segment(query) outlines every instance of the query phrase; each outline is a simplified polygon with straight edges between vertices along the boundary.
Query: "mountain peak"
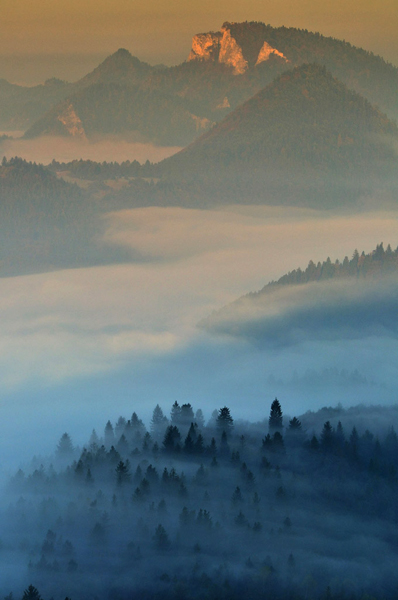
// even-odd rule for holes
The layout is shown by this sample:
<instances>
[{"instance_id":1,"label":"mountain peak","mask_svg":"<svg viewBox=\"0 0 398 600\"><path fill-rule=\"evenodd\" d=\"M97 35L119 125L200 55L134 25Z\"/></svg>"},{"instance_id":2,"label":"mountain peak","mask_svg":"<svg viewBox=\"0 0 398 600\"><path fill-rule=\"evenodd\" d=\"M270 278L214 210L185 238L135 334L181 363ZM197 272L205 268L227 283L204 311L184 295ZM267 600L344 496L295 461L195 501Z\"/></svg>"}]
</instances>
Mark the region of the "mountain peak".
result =
<instances>
[{"instance_id":1,"label":"mountain peak","mask_svg":"<svg viewBox=\"0 0 398 600\"><path fill-rule=\"evenodd\" d=\"M191 51L187 61L197 60L206 61L210 60L230 66L236 76L242 74L252 67L276 57L285 62L290 62L280 50L272 46L267 36L267 28L263 23L253 22L238 23L232 22L224 22L220 31L197 34L193 38Z\"/></svg>"},{"instance_id":2,"label":"mountain peak","mask_svg":"<svg viewBox=\"0 0 398 600\"><path fill-rule=\"evenodd\" d=\"M398 139L398 127L363 97L349 89L332 75L323 65L305 64L285 72L251 98L231 112L220 122L185 149L164 161L162 165L163 172L184 180L197 179L204 173L213 191L227 185L233 193L265 197L281 196L280 190L283 185L287 199L302 193L299 199L300 203L322 202L326 204L339 194L338 183L351 181L353 174L380 177L384 174L386 181L396 171L397 159L391 138ZM366 180L360 176L361 184ZM310 187L314 192L310 198Z\"/></svg>"},{"instance_id":3,"label":"mountain peak","mask_svg":"<svg viewBox=\"0 0 398 600\"><path fill-rule=\"evenodd\" d=\"M112 56L114 57L118 56L123 57L129 57L133 58L131 54L127 49L123 48L119 48Z\"/></svg>"},{"instance_id":4,"label":"mountain peak","mask_svg":"<svg viewBox=\"0 0 398 600\"><path fill-rule=\"evenodd\" d=\"M78 82L81 85L85 86L100 83L109 83L113 82L122 83L136 83L142 79L152 68L149 64L141 61L136 57L132 56L128 49L120 48L114 53L107 57L100 65Z\"/></svg>"}]
</instances>

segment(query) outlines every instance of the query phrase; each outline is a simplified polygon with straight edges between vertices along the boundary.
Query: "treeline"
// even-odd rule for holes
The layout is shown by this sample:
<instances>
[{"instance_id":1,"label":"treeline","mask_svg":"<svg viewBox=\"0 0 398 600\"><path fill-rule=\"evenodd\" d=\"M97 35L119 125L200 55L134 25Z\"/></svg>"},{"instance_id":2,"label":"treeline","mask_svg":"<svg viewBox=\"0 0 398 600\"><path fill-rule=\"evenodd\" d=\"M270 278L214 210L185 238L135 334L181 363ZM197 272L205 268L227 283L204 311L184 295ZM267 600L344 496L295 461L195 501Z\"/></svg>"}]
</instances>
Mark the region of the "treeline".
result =
<instances>
[{"instance_id":1,"label":"treeline","mask_svg":"<svg viewBox=\"0 0 398 600\"><path fill-rule=\"evenodd\" d=\"M382 242L376 246L376 249L366 255L363 251L360 255L356 248L350 260L346 255L342 263L337 259L333 263L329 256L325 261L315 264L311 259L305 271L299 268L286 274L276 281L271 282L261 289L259 293L262 293L271 289L278 285L291 285L308 283L310 282L351 277L361 278L374 277L391 273L397 272L398 268L398 247L393 251L389 243L385 250Z\"/></svg>"},{"instance_id":2,"label":"treeline","mask_svg":"<svg viewBox=\"0 0 398 600\"><path fill-rule=\"evenodd\" d=\"M57 178L54 174L42 165L27 161L18 157L14 157L8 160L4 156L0 168L0 198L2 201L9 200L13 201L13 210L18 210L18 203L29 201L41 202L56 197L59 201L73 198L74 199L81 198L81 193L79 189L76 185L69 184L62 180ZM61 214L65 207L59 203L59 210Z\"/></svg>"},{"instance_id":3,"label":"treeline","mask_svg":"<svg viewBox=\"0 0 398 600\"><path fill-rule=\"evenodd\" d=\"M64 162L60 163L54 159L47 168L54 172L59 172L66 171L71 175L80 179L97 180L137 177L150 178L157 177L156 166L147 160L145 163L141 164L136 160L131 161L127 160L121 163L113 162L103 162L101 163L89 160L74 160L67 163Z\"/></svg>"},{"instance_id":4,"label":"treeline","mask_svg":"<svg viewBox=\"0 0 398 600\"><path fill-rule=\"evenodd\" d=\"M87 192L79 189L76 185L65 182L45 166L14 157L9 160L3 158L0 168L0 276L11 276L66 268L125 262L131 260L131 251L117 247L110 247L100 242L106 225L102 218L105 211L121 207L119 202L108 202L90 198ZM149 184L141 178L133 182L142 195Z\"/></svg>"},{"instance_id":5,"label":"treeline","mask_svg":"<svg viewBox=\"0 0 398 600\"><path fill-rule=\"evenodd\" d=\"M351 598L394 598L398 582L393 566L397 552L394 530L398 515L398 438L392 426L378 437L368 429L360 431L355 426L346 431L341 409L336 412L340 421L327 420L319 430L305 429L306 415L285 419L279 400L273 400L268 418L258 423L237 422L226 405L213 413L206 424L201 410L194 411L190 403L173 405L168 417L158 404L154 409L149 430L134 411L131 418L120 417L115 423L107 422L100 436L94 430L84 449L74 448L70 435L64 432L52 458L34 459L30 468L18 471L9 484L9 507L2 510L0 537L6 550L2 558L28 565L28 572L19 581L31 582L49 596L80 598L95 595L99 598L239 598L244 594L253 598ZM385 549L382 561L369 550L372 544Z\"/></svg>"}]
</instances>

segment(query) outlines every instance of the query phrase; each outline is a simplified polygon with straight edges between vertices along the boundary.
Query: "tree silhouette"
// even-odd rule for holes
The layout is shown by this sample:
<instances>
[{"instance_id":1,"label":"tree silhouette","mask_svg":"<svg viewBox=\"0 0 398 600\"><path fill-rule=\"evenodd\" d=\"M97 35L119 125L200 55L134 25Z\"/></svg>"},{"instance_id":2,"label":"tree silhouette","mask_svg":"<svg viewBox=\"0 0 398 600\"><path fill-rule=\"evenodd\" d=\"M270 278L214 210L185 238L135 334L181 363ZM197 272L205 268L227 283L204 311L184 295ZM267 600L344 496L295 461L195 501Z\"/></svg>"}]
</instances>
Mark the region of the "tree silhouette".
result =
<instances>
[{"instance_id":1,"label":"tree silhouette","mask_svg":"<svg viewBox=\"0 0 398 600\"><path fill-rule=\"evenodd\" d=\"M281 407L279 402L276 397L271 406L269 420L269 430L272 431L278 430L283 428L283 415Z\"/></svg>"},{"instance_id":2,"label":"tree silhouette","mask_svg":"<svg viewBox=\"0 0 398 600\"><path fill-rule=\"evenodd\" d=\"M61 437L59 442L57 446L57 455L60 457L67 457L73 454L73 445L70 437L68 433L65 432Z\"/></svg>"},{"instance_id":3,"label":"tree silhouette","mask_svg":"<svg viewBox=\"0 0 398 600\"><path fill-rule=\"evenodd\" d=\"M158 550L167 550L170 545L170 543L168 535L164 527L160 524L159 524L156 529L155 531L154 538L155 545Z\"/></svg>"},{"instance_id":4,"label":"tree silhouette","mask_svg":"<svg viewBox=\"0 0 398 600\"><path fill-rule=\"evenodd\" d=\"M216 422L217 428L226 433L227 434L231 432L233 428L233 419L230 413L230 409L226 406L218 410L219 411Z\"/></svg>"},{"instance_id":5,"label":"tree silhouette","mask_svg":"<svg viewBox=\"0 0 398 600\"><path fill-rule=\"evenodd\" d=\"M120 485L130 480L129 463L129 461L124 462L120 460L115 470L116 474L117 484Z\"/></svg>"},{"instance_id":6,"label":"tree silhouette","mask_svg":"<svg viewBox=\"0 0 398 600\"><path fill-rule=\"evenodd\" d=\"M38 590L33 585L29 585L29 587L25 590L23 595L22 600L42 600L42 599Z\"/></svg>"}]
</instances>

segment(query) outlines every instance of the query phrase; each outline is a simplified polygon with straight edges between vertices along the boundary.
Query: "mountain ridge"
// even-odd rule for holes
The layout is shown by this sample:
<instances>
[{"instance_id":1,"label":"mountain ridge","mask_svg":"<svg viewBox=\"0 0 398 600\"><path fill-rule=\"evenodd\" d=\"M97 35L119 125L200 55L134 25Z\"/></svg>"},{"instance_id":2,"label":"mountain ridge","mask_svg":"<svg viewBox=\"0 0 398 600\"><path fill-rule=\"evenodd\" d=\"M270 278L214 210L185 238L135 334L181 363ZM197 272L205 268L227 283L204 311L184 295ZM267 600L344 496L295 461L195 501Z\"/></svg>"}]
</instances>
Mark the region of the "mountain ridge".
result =
<instances>
[{"instance_id":1,"label":"mountain ridge","mask_svg":"<svg viewBox=\"0 0 398 600\"><path fill-rule=\"evenodd\" d=\"M289 345L314 340L353 339L377 335L398 336L397 300L398 280L398 247L394 252L389 244L385 251L382 242L371 253L359 255L356 249L351 259L346 256L342 262L328 260L315 264L311 259L305 271L298 268L267 284L257 292L250 292L238 298L200 321L197 326L213 333L247 338L257 343L275 346Z\"/></svg>"},{"instance_id":2,"label":"mountain ridge","mask_svg":"<svg viewBox=\"0 0 398 600\"><path fill-rule=\"evenodd\" d=\"M305 63L317 61L325 66L346 85L380 106L391 117L398 117L398 69L381 58L347 43L303 30L282 27L276 28L257 22L231 23L225 22L219 32L210 32L194 36L189 60L173 67L153 67L132 56L127 50L121 48L90 73L77 82L64 89L64 100L77 93L81 93L98 83L116 83L123 88L136 84L144 89L168 95L170 104L183 102L185 111L193 115L196 122L202 124L197 131L194 127L186 137L188 144L201 133L260 90L287 69ZM42 131L58 133L58 126L54 126L58 104L53 104L52 109L41 117L41 124L36 122L32 131L28 132L28 137L43 135ZM163 143L173 145L173 126L177 129L182 125L172 109L166 120L170 135L166 137ZM84 119L77 113L85 130ZM148 141L154 141L153 137L149 136ZM62 102L58 110L63 110Z\"/></svg>"},{"instance_id":3,"label":"mountain ridge","mask_svg":"<svg viewBox=\"0 0 398 600\"><path fill-rule=\"evenodd\" d=\"M364 98L337 80L321 65L313 64L296 67L284 73L250 99L235 109L192 144L160 163L159 168L165 179L178 182L186 188L200 185L204 195L221 190L231 201L302 204L313 206L333 206L336 202L345 203L350 199L355 200L377 182L382 188L391 182L396 187L397 156L394 147L398 139L398 127ZM347 189L355 184L359 187L348 196Z\"/></svg>"}]
</instances>

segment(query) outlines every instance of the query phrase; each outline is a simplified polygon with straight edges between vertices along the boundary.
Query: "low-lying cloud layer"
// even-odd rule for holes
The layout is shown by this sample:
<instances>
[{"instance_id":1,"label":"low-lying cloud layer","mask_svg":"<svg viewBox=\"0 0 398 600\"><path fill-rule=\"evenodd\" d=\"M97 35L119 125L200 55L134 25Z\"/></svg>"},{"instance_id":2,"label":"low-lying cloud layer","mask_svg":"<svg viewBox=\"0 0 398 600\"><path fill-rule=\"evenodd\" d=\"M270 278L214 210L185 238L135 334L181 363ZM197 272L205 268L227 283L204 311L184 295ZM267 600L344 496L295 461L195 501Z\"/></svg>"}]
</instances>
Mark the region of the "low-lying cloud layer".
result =
<instances>
[{"instance_id":1,"label":"low-lying cloud layer","mask_svg":"<svg viewBox=\"0 0 398 600\"><path fill-rule=\"evenodd\" d=\"M206 411L227 404L238 418L263 419L269 411L269 402L276 394L290 413L300 413L326 404L393 401L396 395L398 341L388 329L388 322L377 328L371 318L380 293L388 304L387 318L394 320L394 283L380 289L363 286L330 289L322 286L304 291L297 297L286 295L273 310L279 320L278 327L273 326L273 346L253 344L245 337L213 336L198 328L197 323L224 305L299 266L305 268L309 261L349 257L355 248L369 252L381 241L395 245L398 238L397 214L323 215L307 210L252 207L234 207L229 209L206 211L172 208L145 208L109 214L104 244L116 244L136 250L143 259L136 263L83 269L73 269L22 277L0 279L0 371L3 414L7 417L0 429L1 444L9 455L14 436L28 439L32 424L42 433L43 444L52 434L51 443L66 430L84 434L106 418L116 419L123 412L137 411L148 423L154 406L159 402L166 412L174 401L190 402ZM359 371L359 379L349 386L318 386L324 369ZM355 319L358 334L363 322L366 342L344 332L344 319ZM304 318L310 333L292 334ZM335 319L340 314L341 325L336 336ZM301 384L290 384L296 371ZM15 419L18 411L18 428L7 425ZM315 373L312 378L304 377L309 369ZM358 301L361 305L361 317L356 313ZM44 424L51 420L51 432Z\"/></svg>"},{"instance_id":2,"label":"low-lying cloud layer","mask_svg":"<svg viewBox=\"0 0 398 600\"><path fill-rule=\"evenodd\" d=\"M110 161L122 162L128 160L136 160L143 164L147 159L151 162L158 162L180 150L180 147L166 147L156 146L150 143L142 143L126 141L116 137L91 142L80 139L53 136L30 140L26 140L19 137L24 132L4 132L17 138L0 142L0 157L6 156L8 160L15 156L21 157L26 160L44 164L49 164L54 159L60 162L68 162L76 159L91 160L98 162Z\"/></svg>"},{"instance_id":3,"label":"low-lying cloud layer","mask_svg":"<svg viewBox=\"0 0 398 600\"><path fill-rule=\"evenodd\" d=\"M0 280L0 327L1 333L0 364L3 386L12 387L23 385L31 379L45 383L120 368L120 361L130 361L134 356L168 352L183 348L202 335L196 328L197 322L244 293L263 286L267 282L298 266L305 267L309 260L350 256L355 247L369 251L378 243L398 240L398 221L394 215L332 216L321 219L316 212L294 209L248 208L211 211L150 208L119 212L108 216L108 229L103 243L130 246L146 259L136 264L69 270ZM273 335L294 325L294 318L306 319L313 330L320 328L334 330L334 319L342 309L355 312L355 302L362 302L362 310L372 312L371 304L381 292L376 288L369 299L367 286L347 287L312 287L294 292L284 291L276 298L278 324ZM391 282L385 301L390 296L393 310L394 286ZM341 329L347 315L341 313ZM358 328L362 322L358 315Z\"/></svg>"},{"instance_id":4,"label":"low-lying cloud layer","mask_svg":"<svg viewBox=\"0 0 398 600\"><path fill-rule=\"evenodd\" d=\"M245 296L201 323L211 331L246 337L262 344L270 346L288 345L311 340L334 340L355 339L367 337L398 337L398 281L395 274L375 280L357 280L353 278L312 283L301 285L281 286L270 290L266 293Z\"/></svg>"}]
</instances>

